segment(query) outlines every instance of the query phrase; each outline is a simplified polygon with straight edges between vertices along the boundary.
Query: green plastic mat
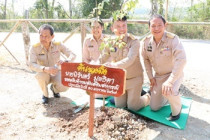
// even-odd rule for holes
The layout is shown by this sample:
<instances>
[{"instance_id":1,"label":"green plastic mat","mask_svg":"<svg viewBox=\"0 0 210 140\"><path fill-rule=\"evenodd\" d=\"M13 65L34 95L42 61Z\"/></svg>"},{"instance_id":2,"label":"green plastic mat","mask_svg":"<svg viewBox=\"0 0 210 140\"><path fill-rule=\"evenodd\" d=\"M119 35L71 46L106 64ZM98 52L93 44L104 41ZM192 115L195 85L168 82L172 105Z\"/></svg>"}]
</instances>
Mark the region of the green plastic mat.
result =
<instances>
[{"instance_id":1,"label":"green plastic mat","mask_svg":"<svg viewBox=\"0 0 210 140\"><path fill-rule=\"evenodd\" d=\"M183 97L181 97L182 105L182 109L180 117L181 118L175 121L170 121L167 119L169 115L171 112L170 105L166 105L160 109L161 110L154 112L155 111L151 111L150 106L145 107L138 111L128 110L135 114L140 115L146 117L163 124L179 129L185 129L188 118L189 113L192 100L191 98ZM106 105L108 107L115 107L115 105L109 102L109 100L110 99L114 97L110 97L106 99L108 102Z\"/></svg>"}]
</instances>

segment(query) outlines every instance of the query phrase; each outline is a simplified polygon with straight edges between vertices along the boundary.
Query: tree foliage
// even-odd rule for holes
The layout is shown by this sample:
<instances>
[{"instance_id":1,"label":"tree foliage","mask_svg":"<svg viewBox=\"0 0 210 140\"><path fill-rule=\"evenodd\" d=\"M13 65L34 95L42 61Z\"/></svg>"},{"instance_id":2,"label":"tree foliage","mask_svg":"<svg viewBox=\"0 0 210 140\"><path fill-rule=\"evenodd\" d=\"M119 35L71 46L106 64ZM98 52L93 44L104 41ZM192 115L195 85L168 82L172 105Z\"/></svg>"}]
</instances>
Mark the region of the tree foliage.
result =
<instances>
[{"instance_id":1,"label":"tree foliage","mask_svg":"<svg viewBox=\"0 0 210 140\"><path fill-rule=\"evenodd\" d=\"M83 17L97 17L99 14L101 18L109 18L111 17L113 12L120 9L122 4L124 0L80 0L81 9Z\"/></svg>"},{"instance_id":2,"label":"tree foliage","mask_svg":"<svg viewBox=\"0 0 210 140\"><path fill-rule=\"evenodd\" d=\"M198 4L196 4L187 10L189 11L188 14L191 13L191 18L188 18L189 21L196 21L194 22L199 21L210 21L210 0L205 1L207 2L202 2Z\"/></svg>"}]
</instances>

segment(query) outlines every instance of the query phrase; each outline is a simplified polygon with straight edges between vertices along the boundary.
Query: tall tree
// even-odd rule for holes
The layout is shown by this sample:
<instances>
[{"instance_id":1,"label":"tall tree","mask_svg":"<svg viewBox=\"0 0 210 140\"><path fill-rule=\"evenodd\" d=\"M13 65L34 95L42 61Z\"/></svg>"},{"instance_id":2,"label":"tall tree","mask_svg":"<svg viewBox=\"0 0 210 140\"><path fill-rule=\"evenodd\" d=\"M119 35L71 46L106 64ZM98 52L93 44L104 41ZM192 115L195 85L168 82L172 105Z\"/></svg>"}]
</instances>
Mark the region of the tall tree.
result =
<instances>
[{"instance_id":1,"label":"tall tree","mask_svg":"<svg viewBox=\"0 0 210 140\"><path fill-rule=\"evenodd\" d=\"M195 0L191 0L191 9L193 6L193 1ZM191 16L190 16L192 19L192 10L190 13Z\"/></svg>"},{"instance_id":2,"label":"tall tree","mask_svg":"<svg viewBox=\"0 0 210 140\"><path fill-rule=\"evenodd\" d=\"M158 0L159 8L158 9L158 13L162 15L165 13L163 13L164 11L163 7L164 1L164 0Z\"/></svg>"},{"instance_id":3,"label":"tall tree","mask_svg":"<svg viewBox=\"0 0 210 140\"><path fill-rule=\"evenodd\" d=\"M151 16L155 14L157 14L158 10L158 5L157 0L150 0L151 2L151 13L150 11L151 15Z\"/></svg>"},{"instance_id":4,"label":"tall tree","mask_svg":"<svg viewBox=\"0 0 210 140\"><path fill-rule=\"evenodd\" d=\"M72 17L72 0L69 0L69 13L71 19Z\"/></svg>"},{"instance_id":5,"label":"tall tree","mask_svg":"<svg viewBox=\"0 0 210 140\"><path fill-rule=\"evenodd\" d=\"M6 19L7 13L7 0L5 0L4 8L3 17L5 19Z\"/></svg>"},{"instance_id":6,"label":"tall tree","mask_svg":"<svg viewBox=\"0 0 210 140\"><path fill-rule=\"evenodd\" d=\"M43 0L43 2L45 9L45 15L48 20L49 15L49 13L48 15L49 9L48 0Z\"/></svg>"}]
</instances>

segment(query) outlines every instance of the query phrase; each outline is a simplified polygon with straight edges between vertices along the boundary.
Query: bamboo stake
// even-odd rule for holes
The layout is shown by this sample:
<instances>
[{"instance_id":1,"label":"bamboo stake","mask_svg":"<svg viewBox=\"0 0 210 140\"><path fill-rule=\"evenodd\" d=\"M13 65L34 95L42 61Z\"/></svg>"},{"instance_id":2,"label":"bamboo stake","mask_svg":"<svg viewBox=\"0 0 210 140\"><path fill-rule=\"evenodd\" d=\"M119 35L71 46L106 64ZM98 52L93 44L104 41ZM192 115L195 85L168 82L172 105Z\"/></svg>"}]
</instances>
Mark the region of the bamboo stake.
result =
<instances>
[{"instance_id":1,"label":"bamboo stake","mask_svg":"<svg viewBox=\"0 0 210 140\"><path fill-rule=\"evenodd\" d=\"M13 27L9 33L0 44L0 48L2 46L9 37L14 31L15 29L16 31L16 29L20 24L22 22L18 21Z\"/></svg>"},{"instance_id":2,"label":"bamboo stake","mask_svg":"<svg viewBox=\"0 0 210 140\"><path fill-rule=\"evenodd\" d=\"M29 21L28 20L29 26L30 24L32 28L38 33L40 31Z\"/></svg>"},{"instance_id":3,"label":"bamboo stake","mask_svg":"<svg viewBox=\"0 0 210 140\"><path fill-rule=\"evenodd\" d=\"M11 56L12 54L12 56L20 66L20 63L16 58L9 50L3 43L3 45L5 48L10 54Z\"/></svg>"},{"instance_id":4,"label":"bamboo stake","mask_svg":"<svg viewBox=\"0 0 210 140\"><path fill-rule=\"evenodd\" d=\"M66 37L63 41L64 44L69 38L73 36L73 34L79 30L79 27L76 28L71 32L69 36Z\"/></svg>"},{"instance_id":5,"label":"bamboo stake","mask_svg":"<svg viewBox=\"0 0 210 140\"><path fill-rule=\"evenodd\" d=\"M91 91L90 95L90 99L89 114L89 129L88 133L89 137L92 137L93 136L94 122L94 107L95 97L95 93L92 93Z\"/></svg>"}]
</instances>

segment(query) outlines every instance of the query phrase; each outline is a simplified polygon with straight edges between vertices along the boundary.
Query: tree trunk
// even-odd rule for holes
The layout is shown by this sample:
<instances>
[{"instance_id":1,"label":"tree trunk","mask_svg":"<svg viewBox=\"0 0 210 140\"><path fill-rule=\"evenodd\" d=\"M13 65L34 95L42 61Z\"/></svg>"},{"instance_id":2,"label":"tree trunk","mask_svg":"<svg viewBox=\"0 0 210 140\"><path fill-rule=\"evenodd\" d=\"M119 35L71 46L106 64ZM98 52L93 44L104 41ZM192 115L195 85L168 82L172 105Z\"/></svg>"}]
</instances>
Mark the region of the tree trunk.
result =
<instances>
[{"instance_id":1,"label":"tree trunk","mask_svg":"<svg viewBox=\"0 0 210 140\"><path fill-rule=\"evenodd\" d=\"M6 14L7 8L7 0L5 0L4 11L3 18L6 19L7 13Z\"/></svg>"},{"instance_id":2,"label":"tree trunk","mask_svg":"<svg viewBox=\"0 0 210 140\"><path fill-rule=\"evenodd\" d=\"M193 6L193 1L195 0L191 0L191 9ZM190 13L191 18L192 20L192 9Z\"/></svg>"},{"instance_id":3,"label":"tree trunk","mask_svg":"<svg viewBox=\"0 0 210 140\"><path fill-rule=\"evenodd\" d=\"M50 12L50 18L54 19L52 18L54 18L54 13L53 15L54 9L55 0L53 0L52 3L51 9Z\"/></svg>"},{"instance_id":4,"label":"tree trunk","mask_svg":"<svg viewBox=\"0 0 210 140\"><path fill-rule=\"evenodd\" d=\"M45 16L47 20L49 16L47 15L49 15L48 10L49 10L48 7L48 0L44 0L45 10Z\"/></svg>"},{"instance_id":5,"label":"tree trunk","mask_svg":"<svg viewBox=\"0 0 210 140\"><path fill-rule=\"evenodd\" d=\"M157 14L158 8L157 0L151 0L151 16L155 14Z\"/></svg>"},{"instance_id":6,"label":"tree trunk","mask_svg":"<svg viewBox=\"0 0 210 140\"><path fill-rule=\"evenodd\" d=\"M164 4L163 0L159 0L159 8L158 13L162 15L163 15L163 2Z\"/></svg>"},{"instance_id":7,"label":"tree trunk","mask_svg":"<svg viewBox=\"0 0 210 140\"><path fill-rule=\"evenodd\" d=\"M72 17L72 2L73 1L69 0L69 13L71 19Z\"/></svg>"},{"instance_id":8,"label":"tree trunk","mask_svg":"<svg viewBox=\"0 0 210 140\"><path fill-rule=\"evenodd\" d=\"M13 15L13 19L15 19L15 15L14 6L14 0L12 0L12 9Z\"/></svg>"}]
</instances>

